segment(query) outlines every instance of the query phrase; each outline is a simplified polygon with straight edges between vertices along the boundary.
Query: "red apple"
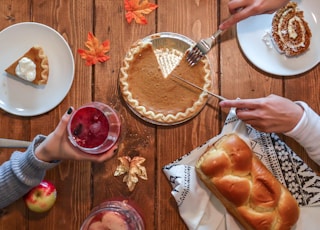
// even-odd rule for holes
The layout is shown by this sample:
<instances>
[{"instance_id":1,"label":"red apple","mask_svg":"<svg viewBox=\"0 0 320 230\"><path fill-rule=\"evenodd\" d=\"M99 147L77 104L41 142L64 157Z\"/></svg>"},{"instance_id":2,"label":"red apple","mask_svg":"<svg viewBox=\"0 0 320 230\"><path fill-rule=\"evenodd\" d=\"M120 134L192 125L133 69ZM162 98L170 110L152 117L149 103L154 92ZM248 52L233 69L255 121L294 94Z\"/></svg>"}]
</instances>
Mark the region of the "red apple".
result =
<instances>
[{"instance_id":1,"label":"red apple","mask_svg":"<svg viewBox=\"0 0 320 230\"><path fill-rule=\"evenodd\" d=\"M31 211L38 212L45 212L49 210L54 204L56 200L57 192L55 187L54 184L44 179L41 183L33 188L24 196L24 200L27 206Z\"/></svg>"}]
</instances>

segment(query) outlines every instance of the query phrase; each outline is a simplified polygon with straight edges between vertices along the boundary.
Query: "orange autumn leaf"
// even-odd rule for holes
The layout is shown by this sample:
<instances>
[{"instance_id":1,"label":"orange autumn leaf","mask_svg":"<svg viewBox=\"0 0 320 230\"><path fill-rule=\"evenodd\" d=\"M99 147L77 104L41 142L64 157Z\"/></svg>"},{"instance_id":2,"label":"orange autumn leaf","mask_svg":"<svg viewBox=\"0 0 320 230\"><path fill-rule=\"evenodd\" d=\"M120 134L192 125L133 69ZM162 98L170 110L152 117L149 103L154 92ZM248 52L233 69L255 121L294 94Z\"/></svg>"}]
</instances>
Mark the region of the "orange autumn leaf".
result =
<instances>
[{"instance_id":1,"label":"orange autumn leaf","mask_svg":"<svg viewBox=\"0 0 320 230\"><path fill-rule=\"evenodd\" d=\"M110 43L108 39L100 44L99 40L90 32L88 34L88 39L85 43L85 45L88 49L86 50L82 49L78 49L78 53L80 54L81 58L86 60L86 65L90 66L95 64L98 62L104 62L110 59L110 57L106 55L107 51L108 53L110 48Z\"/></svg>"},{"instance_id":2,"label":"orange autumn leaf","mask_svg":"<svg viewBox=\"0 0 320 230\"><path fill-rule=\"evenodd\" d=\"M124 0L125 10L127 11L125 15L126 19L128 23L131 23L132 20L135 20L136 23L141 24L147 24L147 21L143 14L149 14L159 6L153 3L149 3L148 0Z\"/></svg>"}]
</instances>

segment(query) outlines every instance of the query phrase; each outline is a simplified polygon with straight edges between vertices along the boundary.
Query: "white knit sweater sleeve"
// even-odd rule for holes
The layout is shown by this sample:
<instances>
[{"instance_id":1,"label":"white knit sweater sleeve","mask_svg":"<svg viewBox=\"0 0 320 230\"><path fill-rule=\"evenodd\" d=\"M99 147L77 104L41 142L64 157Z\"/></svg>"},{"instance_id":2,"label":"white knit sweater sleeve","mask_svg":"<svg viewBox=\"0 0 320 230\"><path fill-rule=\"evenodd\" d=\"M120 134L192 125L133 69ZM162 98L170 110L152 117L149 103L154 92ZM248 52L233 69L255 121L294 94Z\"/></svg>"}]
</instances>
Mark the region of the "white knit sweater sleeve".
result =
<instances>
[{"instance_id":1,"label":"white knit sweater sleeve","mask_svg":"<svg viewBox=\"0 0 320 230\"><path fill-rule=\"evenodd\" d=\"M298 101L294 103L296 103L303 107L304 113L302 117L296 127L290 131L284 134L296 140L300 145L304 147L310 158L314 160L320 166L320 119L319 115L310 108L305 102Z\"/></svg>"}]
</instances>

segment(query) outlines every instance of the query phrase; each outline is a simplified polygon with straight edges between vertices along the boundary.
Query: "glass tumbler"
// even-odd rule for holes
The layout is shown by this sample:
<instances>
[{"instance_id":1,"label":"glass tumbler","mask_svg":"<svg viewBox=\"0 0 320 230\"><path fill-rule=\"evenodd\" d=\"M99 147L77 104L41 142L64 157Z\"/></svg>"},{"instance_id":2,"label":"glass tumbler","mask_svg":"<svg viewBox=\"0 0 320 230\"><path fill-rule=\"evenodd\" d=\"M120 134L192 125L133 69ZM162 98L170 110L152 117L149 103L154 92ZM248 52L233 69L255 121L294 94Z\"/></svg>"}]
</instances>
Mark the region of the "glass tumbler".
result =
<instances>
[{"instance_id":1,"label":"glass tumbler","mask_svg":"<svg viewBox=\"0 0 320 230\"><path fill-rule=\"evenodd\" d=\"M91 154L99 154L107 151L113 147L118 140L120 135L121 127L121 120L117 112L109 106L100 102L92 102L82 106L73 112L67 127L69 139L72 144L84 152Z\"/></svg>"},{"instance_id":2,"label":"glass tumbler","mask_svg":"<svg viewBox=\"0 0 320 230\"><path fill-rule=\"evenodd\" d=\"M85 220L82 225L80 229L81 230L109 229L112 230L116 229L117 230L143 230L145 229L143 220L141 216L136 209L132 206L128 200L117 200L115 201L107 201L94 208L89 215Z\"/></svg>"}]
</instances>

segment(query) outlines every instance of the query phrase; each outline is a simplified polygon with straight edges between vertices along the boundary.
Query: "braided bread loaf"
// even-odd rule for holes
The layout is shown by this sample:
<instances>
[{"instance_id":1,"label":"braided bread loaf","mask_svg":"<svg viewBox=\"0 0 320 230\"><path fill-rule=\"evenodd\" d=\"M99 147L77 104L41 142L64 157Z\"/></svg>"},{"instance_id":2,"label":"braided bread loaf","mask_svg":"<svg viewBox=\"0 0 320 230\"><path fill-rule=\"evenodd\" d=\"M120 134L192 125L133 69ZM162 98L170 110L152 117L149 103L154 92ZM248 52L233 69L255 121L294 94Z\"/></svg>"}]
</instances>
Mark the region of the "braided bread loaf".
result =
<instances>
[{"instance_id":1,"label":"braided bread loaf","mask_svg":"<svg viewBox=\"0 0 320 230\"><path fill-rule=\"evenodd\" d=\"M299 208L297 202L291 194L272 174L264 165L253 153L246 143L237 134L227 134L220 139L215 144L207 149L205 153L201 156L196 165L196 173L209 189L223 204L229 212L232 215L248 230L254 229L261 230L273 230L277 229L282 230L290 229L295 224L299 217Z\"/></svg>"}]
</instances>

